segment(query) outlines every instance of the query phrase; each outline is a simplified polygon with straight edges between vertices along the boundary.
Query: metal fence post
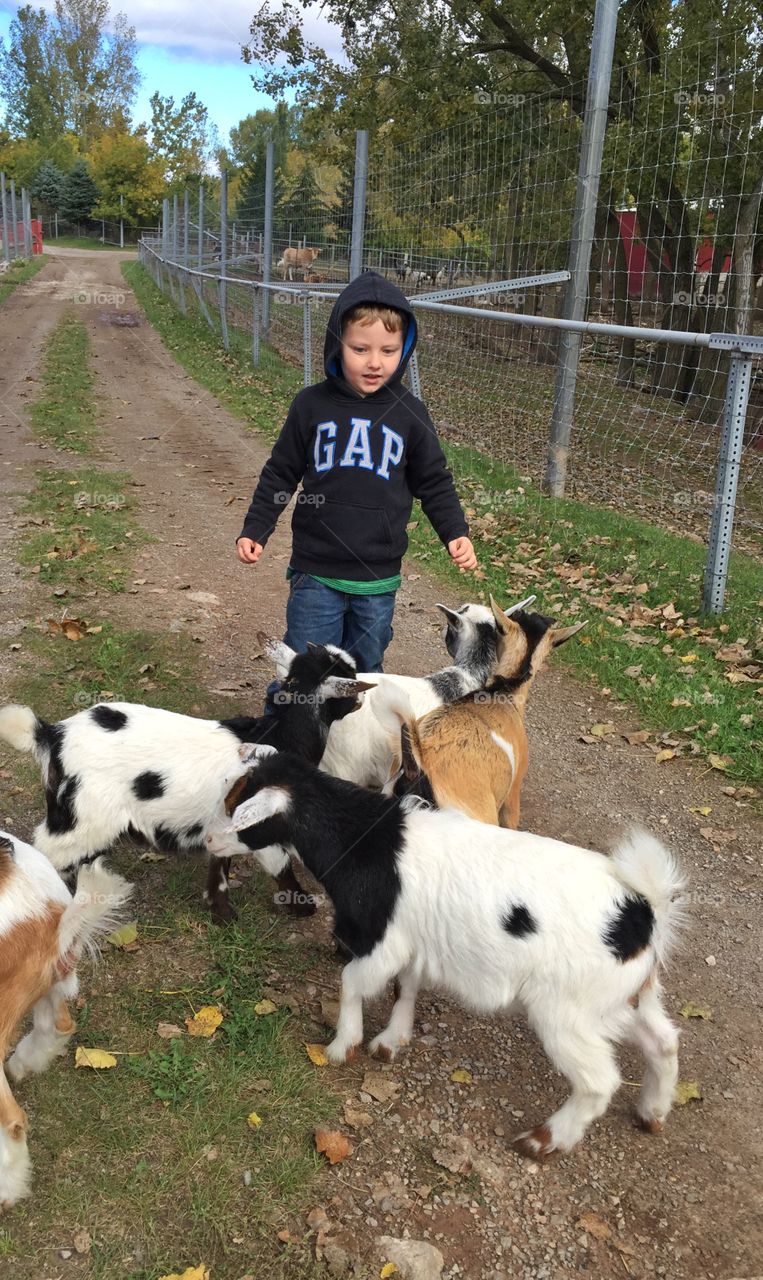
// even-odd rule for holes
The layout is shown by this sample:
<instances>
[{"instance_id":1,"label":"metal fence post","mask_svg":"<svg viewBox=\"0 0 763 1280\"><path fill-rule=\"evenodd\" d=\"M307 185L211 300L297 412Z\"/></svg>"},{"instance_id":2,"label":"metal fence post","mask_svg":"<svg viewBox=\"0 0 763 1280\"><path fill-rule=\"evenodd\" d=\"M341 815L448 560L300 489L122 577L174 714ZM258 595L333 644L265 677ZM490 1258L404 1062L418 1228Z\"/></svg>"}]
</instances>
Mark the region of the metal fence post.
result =
<instances>
[{"instance_id":1,"label":"metal fence post","mask_svg":"<svg viewBox=\"0 0 763 1280\"><path fill-rule=\"evenodd\" d=\"M609 92L617 22L618 0L596 0L575 206L572 224L569 267L570 277L565 299L564 318L579 321L584 318L600 176L609 100ZM575 331L560 334L559 351L545 480L545 484L552 497L564 496L581 342L581 335Z\"/></svg>"},{"instance_id":2,"label":"metal fence post","mask_svg":"<svg viewBox=\"0 0 763 1280\"><path fill-rule=\"evenodd\" d=\"M203 270L204 242L204 191L203 178L201 178L199 186L198 203L198 268Z\"/></svg>"},{"instance_id":3,"label":"metal fence post","mask_svg":"<svg viewBox=\"0 0 763 1280\"><path fill-rule=\"evenodd\" d=\"M349 275L349 280L353 279L361 273L363 260L366 194L368 171L368 151L369 135L367 130L357 130L356 135L356 143L352 224Z\"/></svg>"},{"instance_id":4,"label":"metal fence post","mask_svg":"<svg viewBox=\"0 0 763 1280\"><path fill-rule=\"evenodd\" d=\"M11 177L10 188L11 220L12 227L13 255L14 259L19 257L17 236L18 218L15 179Z\"/></svg>"},{"instance_id":5,"label":"metal fence post","mask_svg":"<svg viewBox=\"0 0 763 1280\"><path fill-rule=\"evenodd\" d=\"M228 176L227 169L221 169L220 204L221 227L220 232L220 264L219 303L221 332L225 351L229 350L229 336L227 320L227 283L225 278L227 273L228 187L227 180Z\"/></svg>"},{"instance_id":6,"label":"metal fence post","mask_svg":"<svg viewBox=\"0 0 763 1280\"><path fill-rule=\"evenodd\" d=\"M266 155L265 200L264 221L263 268L263 282L266 286L271 280L272 252L273 208L274 200L274 141L267 142ZM263 292L262 323L263 332L266 337L270 326L270 316L271 304L270 291L267 287Z\"/></svg>"},{"instance_id":7,"label":"metal fence post","mask_svg":"<svg viewBox=\"0 0 763 1280\"><path fill-rule=\"evenodd\" d=\"M0 198L2 215L3 235L3 254L6 264L10 263L10 255L8 239L9 228L8 209L8 201L6 187L6 177L4 171L0 175Z\"/></svg>"},{"instance_id":8,"label":"metal fence post","mask_svg":"<svg viewBox=\"0 0 763 1280\"><path fill-rule=\"evenodd\" d=\"M259 289L256 283L253 287L253 314L252 319L253 323L252 334L252 362L254 367L258 367L260 355L259 348L260 336L259 332L260 320L260 312Z\"/></svg>"},{"instance_id":9,"label":"metal fence post","mask_svg":"<svg viewBox=\"0 0 763 1280\"><path fill-rule=\"evenodd\" d=\"M703 593L703 604L706 609L719 614L723 608L731 545L736 493L743 448L745 420L752 378L752 357L748 354L733 353L731 358L726 390L723 419L723 433L718 465L714 505L710 527Z\"/></svg>"},{"instance_id":10,"label":"metal fence post","mask_svg":"<svg viewBox=\"0 0 763 1280\"><path fill-rule=\"evenodd\" d=\"M183 233L183 262L185 267L188 267L189 261L189 233L190 229L189 224L190 194L187 186L184 192Z\"/></svg>"},{"instance_id":11,"label":"metal fence post","mask_svg":"<svg viewBox=\"0 0 763 1280\"><path fill-rule=\"evenodd\" d=\"M310 386L312 382L312 349L311 328L310 295L308 290L303 296L303 344L304 366L304 387Z\"/></svg>"}]
</instances>

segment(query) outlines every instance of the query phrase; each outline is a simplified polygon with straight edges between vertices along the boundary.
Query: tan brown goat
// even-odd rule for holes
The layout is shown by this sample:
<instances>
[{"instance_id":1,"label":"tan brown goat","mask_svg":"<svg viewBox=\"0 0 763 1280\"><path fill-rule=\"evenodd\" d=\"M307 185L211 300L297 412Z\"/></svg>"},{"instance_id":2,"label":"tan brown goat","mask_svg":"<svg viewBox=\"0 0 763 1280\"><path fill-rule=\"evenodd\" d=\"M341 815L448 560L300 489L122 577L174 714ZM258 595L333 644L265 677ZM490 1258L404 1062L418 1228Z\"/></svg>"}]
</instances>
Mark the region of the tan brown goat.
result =
<instances>
[{"instance_id":1,"label":"tan brown goat","mask_svg":"<svg viewBox=\"0 0 763 1280\"><path fill-rule=\"evenodd\" d=\"M439 808L456 807L478 821L515 829L519 821L521 788L528 766L528 747L524 718L530 686L552 648L562 645L580 630L584 623L557 631L553 620L538 614L519 611L508 618L491 597L490 601L500 637L497 669L487 687L451 704L436 709L416 721L406 705L404 694L391 689L381 705L373 708L391 735L401 735L389 788L399 795L413 794L434 802Z\"/></svg>"}]
</instances>

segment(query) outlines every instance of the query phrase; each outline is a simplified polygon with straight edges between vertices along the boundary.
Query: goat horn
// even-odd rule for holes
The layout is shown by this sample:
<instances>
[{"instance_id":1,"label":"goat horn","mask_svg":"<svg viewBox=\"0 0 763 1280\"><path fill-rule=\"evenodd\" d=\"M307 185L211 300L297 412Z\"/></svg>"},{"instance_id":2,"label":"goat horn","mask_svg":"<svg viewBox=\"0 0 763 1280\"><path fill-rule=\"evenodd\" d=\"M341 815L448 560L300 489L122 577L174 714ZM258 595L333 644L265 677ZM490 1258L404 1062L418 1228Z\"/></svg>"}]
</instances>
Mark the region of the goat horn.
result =
<instances>
[{"instance_id":1,"label":"goat horn","mask_svg":"<svg viewBox=\"0 0 763 1280\"><path fill-rule=\"evenodd\" d=\"M552 642L552 647L558 647L566 642L574 636L586 625L588 620L585 620L575 625L567 628L559 632L554 634Z\"/></svg>"},{"instance_id":2,"label":"goat horn","mask_svg":"<svg viewBox=\"0 0 763 1280\"><path fill-rule=\"evenodd\" d=\"M510 616L516 612L525 608L535 602L538 597L534 594L527 597L523 600L504 610L506 617Z\"/></svg>"}]
</instances>

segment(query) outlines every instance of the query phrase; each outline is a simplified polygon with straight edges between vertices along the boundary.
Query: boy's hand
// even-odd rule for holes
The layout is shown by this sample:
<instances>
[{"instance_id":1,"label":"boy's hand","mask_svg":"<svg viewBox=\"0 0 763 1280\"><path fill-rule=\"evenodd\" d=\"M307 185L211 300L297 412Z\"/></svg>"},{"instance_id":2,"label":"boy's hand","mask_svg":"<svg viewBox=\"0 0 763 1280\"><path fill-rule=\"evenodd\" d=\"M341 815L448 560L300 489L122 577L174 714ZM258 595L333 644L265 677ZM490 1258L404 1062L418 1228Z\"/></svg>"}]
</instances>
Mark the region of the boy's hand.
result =
<instances>
[{"instance_id":1,"label":"boy's hand","mask_svg":"<svg viewBox=\"0 0 763 1280\"><path fill-rule=\"evenodd\" d=\"M236 548L237 557L243 564L255 564L260 557L264 549L262 545L245 537L237 539Z\"/></svg>"},{"instance_id":2,"label":"boy's hand","mask_svg":"<svg viewBox=\"0 0 763 1280\"><path fill-rule=\"evenodd\" d=\"M467 537L460 537L448 543L448 551L451 557L461 570L472 570L476 568L478 563L476 555L471 540Z\"/></svg>"}]
</instances>

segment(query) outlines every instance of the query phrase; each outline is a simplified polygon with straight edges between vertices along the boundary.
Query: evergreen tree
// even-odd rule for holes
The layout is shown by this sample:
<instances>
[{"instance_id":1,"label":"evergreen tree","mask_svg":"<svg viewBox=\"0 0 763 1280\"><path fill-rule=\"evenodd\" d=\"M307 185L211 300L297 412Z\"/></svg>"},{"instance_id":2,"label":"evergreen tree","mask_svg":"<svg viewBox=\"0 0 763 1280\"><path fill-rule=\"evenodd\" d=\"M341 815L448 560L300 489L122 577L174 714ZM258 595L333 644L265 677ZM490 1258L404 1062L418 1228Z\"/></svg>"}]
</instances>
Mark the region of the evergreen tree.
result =
<instances>
[{"instance_id":1,"label":"evergreen tree","mask_svg":"<svg viewBox=\"0 0 763 1280\"><path fill-rule=\"evenodd\" d=\"M32 198L43 206L46 213L52 213L59 208L65 176L61 170L50 161L45 160L41 165L33 177L30 190Z\"/></svg>"},{"instance_id":2,"label":"evergreen tree","mask_svg":"<svg viewBox=\"0 0 763 1280\"><path fill-rule=\"evenodd\" d=\"M89 217L99 198L99 191L90 174L87 164L83 161L78 161L64 179L60 199L59 212L66 220L75 221Z\"/></svg>"},{"instance_id":3,"label":"evergreen tree","mask_svg":"<svg viewBox=\"0 0 763 1280\"><path fill-rule=\"evenodd\" d=\"M295 183L281 204L280 215L282 222L292 226L292 234L295 240L300 240L305 234L311 241L325 237L325 224L332 220L332 213L327 204L326 199L316 179L312 165L306 161Z\"/></svg>"}]
</instances>

